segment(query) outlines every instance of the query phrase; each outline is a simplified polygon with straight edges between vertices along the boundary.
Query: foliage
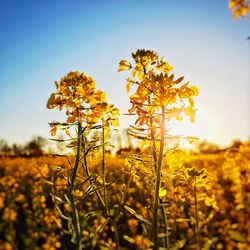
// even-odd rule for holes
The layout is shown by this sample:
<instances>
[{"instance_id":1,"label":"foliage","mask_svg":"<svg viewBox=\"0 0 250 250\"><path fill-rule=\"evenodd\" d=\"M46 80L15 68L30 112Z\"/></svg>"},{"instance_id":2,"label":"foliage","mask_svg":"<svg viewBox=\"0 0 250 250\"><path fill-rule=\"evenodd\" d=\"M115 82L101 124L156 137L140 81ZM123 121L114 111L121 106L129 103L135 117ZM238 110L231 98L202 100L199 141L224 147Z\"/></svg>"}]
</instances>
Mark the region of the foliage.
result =
<instances>
[{"instance_id":1,"label":"foliage","mask_svg":"<svg viewBox=\"0 0 250 250\"><path fill-rule=\"evenodd\" d=\"M196 86L189 86L189 82L184 82L184 77L175 78L170 65L154 51L138 50L132 54L134 63L121 60L118 71L131 70L131 78L127 79L127 91L136 90L130 97L131 107L128 113L138 115L134 125L126 133L141 141L140 147L136 149L132 147L132 143L128 139L128 146L123 153L120 147L119 156L109 154L111 129L118 125L119 110L113 105L106 102L105 93L96 89L94 80L85 74L77 71L69 73L58 82L55 82L56 91L50 95L47 104L48 109L58 108L65 111L67 121L50 123L52 137L56 136L59 129L65 134L65 138L52 138L59 143L63 143L72 150L70 154L31 158L42 153L44 142L41 138L36 138L25 146L26 158L9 158L5 156L11 152L20 154L20 148L16 145L11 149L5 141L1 141L0 148L5 153L1 156L0 169L0 249L49 249L53 250L60 249L126 250L195 249L211 250L216 249L248 249L250 241L249 222L250 180L250 143L235 142L231 148L223 151L213 145L201 144L199 154L182 150L178 147L171 148L167 143L169 138L179 139L168 134L168 127L171 119L181 120L183 115L187 115L194 123L195 111L193 97L199 94Z\"/></svg>"},{"instance_id":2,"label":"foliage","mask_svg":"<svg viewBox=\"0 0 250 250\"><path fill-rule=\"evenodd\" d=\"M167 191L164 199L168 201L168 220L170 229L170 244L173 249L195 249L195 228L192 166L199 170L203 169L203 173L198 178L197 183L198 213L200 221L201 246L205 249L248 249L250 242L249 221L250 181L250 172L249 168L250 160L250 142L245 142L237 150L233 149L224 153L209 155L195 155L179 150L169 152L168 161L163 163L163 188ZM51 199L52 187L51 182L55 183L56 196L60 197L66 194L67 183L63 175L68 172L69 167L67 159L63 157L44 157L31 159L17 158L13 159L1 157L0 170L1 175L0 180L0 249L72 249L67 234L61 234L62 230L68 230L65 221L55 210ZM128 190L128 198L125 204L134 210L139 217L132 213L124 211L123 215L117 224L120 234L120 243L123 249L149 249L149 239L145 232L145 220L149 220L148 213L149 207L148 200L151 190L149 183L150 181L141 164L140 168L133 168L133 180ZM84 196L87 186L78 186L75 191L82 216L91 224L81 233L84 239L90 238L97 249L113 249L108 244L112 244L112 233L105 225L105 221L101 215L103 209L94 194L88 197ZM106 165L108 170L107 178L110 183L108 190L108 195L111 205L119 203L121 195L125 190L125 184L129 179L130 168L122 159L107 157ZM62 204L58 201L62 212L69 216L70 207L68 203ZM90 169L95 169L98 165L98 159L92 161ZM100 226L104 226L100 234ZM99 210L100 214L92 213ZM69 162L74 162L71 157Z\"/></svg>"},{"instance_id":3,"label":"foliage","mask_svg":"<svg viewBox=\"0 0 250 250\"><path fill-rule=\"evenodd\" d=\"M156 52L148 50L137 50L132 56L135 62L134 65L124 60L120 61L118 71L128 70L132 70L132 78L128 78L126 88L129 92L131 86L136 85L136 92L130 96L130 100L132 107L129 111L130 114L136 113L137 117L135 124L141 127L132 127L132 135L137 138L150 141L152 160L152 176L154 187L154 193L152 199L153 213L152 217L153 223L151 232L153 245L154 250L157 250L159 245L158 211L160 206L162 206L162 215L165 226L165 230L163 234L164 241L162 247L169 248L169 237L167 217L167 212L164 206L161 202L166 190L161 188L162 163L164 156L167 128L171 119L175 118L178 120L182 120L182 112L190 117L191 122L194 122L195 113L193 96L198 95L198 90L196 86L189 87L189 82L182 83L184 76L174 80L174 74L171 74L172 68L167 61L159 57ZM147 131L143 135L142 131Z\"/></svg>"},{"instance_id":4,"label":"foliage","mask_svg":"<svg viewBox=\"0 0 250 250\"><path fill-rule=\"evenodd\" d=\"M75 249L79 250L88 247L93 246L93 239L91 236L87 239L82 239L82 230L87 231L91 223L86 215L83 214L78 200L82 197L87 198L93 194L97 196L103 209L104 213L96 210L90 211L91 217L101 217L104 225L97 230L101 232L105 225L109 225L114 234L115 241L114 245L111 239L109 247L113 245L118 249L119 245L119 238L116 224L117 214L111 214L107 193L107 188L105 166L105 154L106 134L110 127L118 125L118 119L119 111L115 106L105 102L105 93L100 90L96 90L94 80L83 73L77 72L69 72L59 83L55 82L57 91L51 95L47 103L47 108L51 109L57 107L61 110L66 109L67 121L63 123L57 122L51 123L51 135L55 136L58 128L62 129L68 135L70 143L68 146L75 150L74 163L70 163L71 169L64 177L67 183L66 194L57 196L53 193L53 199L55 207L61 216L67 220L67 233L71 235L71 241ZM102 184L97 183L98 174L95 171L91 172L89 168L90 154L95 155L95 151L101 148L102 154ZM58 198L63 205L68 204L70 214L66 216L56 202ZM101 129L101 136L91 137L91 133L94 129L96 131ZM76 135L72 136L70 130L76 126ZM81 174L79 170L80 166L85 171L85 175ZM84 192L77 190L78 186L85 188ZM104 189L102 195L100 189Z\"/></svg>"},{"instance_id":5,"label":"foliage","mask_svg":"<svg viewBox=\"0 0 250 250\"><path fill-rule=\"evenodd\" d=\"M44 154L45 150L44 148L47 143L45 139L43 137L39 136L34 136L32 139L23 145L21 145L14 143L13 145L9 145L5 140L0 140L0 156L16 156L14 157L23 156L41 156Z\"/></svg>"}]
</instances>

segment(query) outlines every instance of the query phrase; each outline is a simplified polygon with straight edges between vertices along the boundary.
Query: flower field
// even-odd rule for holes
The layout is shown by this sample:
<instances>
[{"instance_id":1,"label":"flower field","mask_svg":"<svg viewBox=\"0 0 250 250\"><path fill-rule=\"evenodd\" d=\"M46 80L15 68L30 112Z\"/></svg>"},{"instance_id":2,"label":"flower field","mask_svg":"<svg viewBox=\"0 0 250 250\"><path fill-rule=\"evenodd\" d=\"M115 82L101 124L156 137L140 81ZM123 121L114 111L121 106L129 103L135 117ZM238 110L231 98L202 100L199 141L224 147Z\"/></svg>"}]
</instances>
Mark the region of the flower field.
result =
<instances>
[{"instance_id":1,"label":"flower field","mask_svg":"<svg viewBox=\"0 0 250 250\"><path fill-rule=\"evenodd\" d=\"M163 162L162 173L162 181L160 189L160 203L159 230L158 235L160 243L165 240L164 234L167 233L167 238L169 249L236 249L245 250L249 249L250 239L250 205L250 142L244 142L239 147L215 154L196 154L178 149L168 150ZM34 158L15 158L1 157L0 164L0 250L23 249L74 249L75 236L71 214L72 208L67 187L67 174L74 161L74 157L45 156ZM90 161L88 176L83 168L79 168L77 181L73 193L79 213L80 235L83 249L117 249L117 241L120 249L152 249L150 234L152 226L152 212L153 186L151 173L146 164L128 156L133 154L132 150L124 155L109 155L106 160L106 197L109 207L109 214L108 218L97 194L103 195L102 160L100 155L89 155ZM164 209L166 213L160 213ZM109 221L113 221L110 227Z\"/></svg>"},{"instance_id":2,"label":"flower field","mask_svg":"<svg viewBox=\"0 0 250 250\"><path fill-rule=\"evenodd\" d=\"M0 250L250 250L250 151L249 116L249 60L247 52L249 40L249 20L250 0L191 1L23 1L0 1L1 13L1 75L0 173Z\"/></svg>"},{"instance_id":3,"label":"flower field","mask_svg":"<svg viewBox=\"0 0 250 250\"><path fill-rule=\"evenodd\" d=\"M55 83L56 90L48 97L47 109L58 109L65 112L66 117L65 121L54 121L50 122L52 140L66 147L58 150L60 154L49 154L42 156L41 139L34 140L24 148L22 158L17 147L7 157L8 147L6 147L0 163L0 250L28 249L33 250L45 249L50 250L63 249L82 250L86 249L101 250L151 250L176 250L181 249L208 250L212 249L247 250L250 245L250 142L239 142L226 149L208 150L191 151L181 147L181 141L196 141L197 137L169 135L169 128L172 120L181 121L185 115L194 123L196 114L195 99L199 92L197 87L180 77L176 78L171 65L154 51L142 49L132 53L132 63L121 59L117 71L129 71L131 76L127 78L126 90L134 92L129 96L131 107L127 113L136 117L134 124L127 129L127 148L117 147L114 142L113 133L119 125L120 110L113 104L107 102L105 92L96 88L96 84L93 78L78 71L70 72Z\"/></svg>"}]
</instances>

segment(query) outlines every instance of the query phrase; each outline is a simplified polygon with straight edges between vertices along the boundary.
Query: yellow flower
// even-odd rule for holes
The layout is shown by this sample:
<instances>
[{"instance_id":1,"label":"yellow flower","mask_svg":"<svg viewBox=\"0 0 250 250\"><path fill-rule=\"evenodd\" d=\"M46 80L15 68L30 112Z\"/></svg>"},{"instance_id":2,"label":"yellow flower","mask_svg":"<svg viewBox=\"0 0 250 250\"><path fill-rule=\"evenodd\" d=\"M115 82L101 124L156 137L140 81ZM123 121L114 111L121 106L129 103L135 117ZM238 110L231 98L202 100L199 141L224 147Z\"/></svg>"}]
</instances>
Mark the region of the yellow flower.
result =
<instances>
[{"instance_id":1,"label":"yellow flower","mask_svg":"<svg viewBox=\"0 0 250 250\"><path fill-rule=\"evenodd\" d=\"M136 235L135 238L135 243L138 248L139 249L141 250L145 250L150 249L150 248L152 245L151 241L143 236L144 235Z\"/></svg>"},{"instance_id":2,"label":"yellow flower","mask_svg":"<svg viewBox=\"0 0 250 250\"><path fill-rule=\"evenodd\" d=\"M74 193L73 193L75 197L79 198L83 196L83 192L80 190L74 190Z\"/></svg>"},{"instance_id":3,"label":"yellow flower","mask_svg":"<svg viewBox=\"0 0 250 250\"><path fill-rule=\"evenodd\" d=\"M13 249L12 245L8 242L5 242L0 245L0 250L13 250Z\"/></svg>"},{"instance_id":4,"label":"yellow flower","mask_svg":"<svg viewBox=\"0 0 250 250\"><path fill-rule=\"evenodd\" d=\"M25 201L25 196L22 194L18 194L15 199L15 201L19 202L20 203L26 202Z\"/></svg>"},{"instance_id":5,"label":"yellow flower","mask_svg":"<svg viewBox=\"0 0 250 250\"><path fill-rule=\"evenodd\" d=\"M119 114L119 110L112 105L105 103L106 96L105 92L95 89L95 83L93 78L89 77L83 73L77 71L73 72L70 72L58 82L55 83L57 91L51 95L48 100L47 104L47 108L52 109L57 107L61 110L66 110L67 121L68 125L73 124L76 122L81 123L85 122L89 129L95 124L100 121L104 119L107 125L118 125L117 117ZM50 132L52 136L56 135L58 129L60 129L60 123L54 122L50 124L51 128ZM70 136L69 129L62 128L66 133Z\"/></svg>"},{"instance_id":6,"label":"yellow flower","mask_svg":"<svg viewBox=\"0 0 250 250\"><path fill-rule=\"evenodd\" d=\"M5 207L2 217L2 219L7 222L13 222L17 220L17 212L14 210L7 207L6 209Z\"/></svg>"},{"instance_id":7,"label":"yellow flower","mask_svg":"<svg viewBox=\"0 0 250 250\"><path fill-rule=\"evenodd\" d=\"M181 77L174 81L174 75L169 73L174 69L167 61L162 58L160 58L156 52L148 50L138 50L132 54L135 61L135 67L131 64L131 67L124 67L124 69L132 70L132 78L128 78L126 88L129 92L132 84L137 86L135 93L130 96L130 101L132 106L129 110L130 115L136 112L138 117L135 123L141 126L145 125L154 129L153 133L156 134L159 129L162 117L160 114L162 109L166 111L165 119L169 120L173 118L180 120L182 119L182 113L189 115L192 122L194 121L195 110L193 109L194 104L192 96L198 96L198 90L196 86L189 87L189 82L182 83L184 77ZM125 64L124 60L121 60L120 66Z\"/></svg>"},{"instance_id":8,"label":"yellow flower","mask_svg":"<svg viewBox=\"0 0 250 250\"><path fill-rule=\"evenodd\" d=\"M0 209L1 209L5 206L4 202L5 202L6 193L1 192L0 195Z\"/></svg>"},{"instance_id":9,"label":"yellow flower","mask_svg":"<svg viewBox=\"0 0 250 250\"><path fill-rule=\"evenodd\" d=\"M239 17L243 17L246 16L249 11L249 6L250 2L246 0L230 0L229 3L229 8L233 13L233 18L236 19Z\"/></svg>"}]
</instances>

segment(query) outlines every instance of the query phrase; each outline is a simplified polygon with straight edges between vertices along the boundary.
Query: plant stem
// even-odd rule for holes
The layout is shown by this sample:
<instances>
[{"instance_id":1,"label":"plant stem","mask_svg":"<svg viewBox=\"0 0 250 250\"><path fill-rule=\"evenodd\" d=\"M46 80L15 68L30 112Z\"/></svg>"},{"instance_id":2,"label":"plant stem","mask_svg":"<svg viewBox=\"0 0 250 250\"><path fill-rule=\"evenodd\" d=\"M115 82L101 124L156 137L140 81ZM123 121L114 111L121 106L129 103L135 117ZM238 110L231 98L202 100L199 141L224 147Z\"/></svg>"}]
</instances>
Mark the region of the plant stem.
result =
<instances>
[{"instance_id":1,"label":"plant stem","mask_svg":"<svg viewBox=\"0 0 250 250\"><path fill-rule=\"evenodd\" d=\"M81 137L83 137L82 142L84 154L84 165L87 177L91 176L90 175L89 169L88 166L87 158L87 154L85 154L86 150L86 145L84 135ZM98 190L95 190L95 193L100 201L102 206L103 206L104 210L105 208L105 203L101 195ZM97 187L95 186L93 181L91 180L89 180L90 185L92 185L94 189Z\"/></svg>"},{"instance_id":2,"label":"plant stem","mask_svg":"<svg viewBox=\"0 0 250 250\"><path fill-rule=\"evenodd\" d=\"M111 220L112 222L112 224L113 230L112 230L114 235L116 246L116 250L119 250L120 248L120 242L119 237L118 230L116 222L116 219L115 218Z\"/></svg>"},{"instance_id":3,"label":"plant stem","mask_svg":"<svg viewBox=\"0 0 250 250\"><path fill-rule=\"evenodd\" d=\"M106 215L109 216L109 210L107 197L106 182L106 178L105 174L106 176L105 169L105 125L103 120L102 125L102 173L103 181L104 197L104 201L105 205Z\"/></svg>"},{"instance_id":4,"label":"plant stem","mask_svg":"<svg viewBox=\"0 0 250 250\"><path fill-rule=\"evenodd\" d=\"M81 249L80 242L80 238L81 230L79 218L78 210L75 204L74 194L73 194L77 172L79 165L80 156L81 152L81 137L82 127L80 123L78 123L77 134L77 147L76 158L74 166L70 183L69 192L70 199L72 210L72 221L73 223L76 236L76 250L80 250Z\"/></svg>"},{"instance_id":5,"label":"plant stem","mask_svg":"<svg viewBox=\"0 0 250 250\"><path fill-rule=\"evenodd\" d=\"M152 130L151 128L150 133L152 144L152 152L153 156L154 168L155 173L154 171L155 175L156 174L157 166L157 155L156 144L154 132ZM153 122L152 117L150 120L150 125L152 129Z\"/></svg>"},{"instance_id":6,"label":"plant stem","mask_svg":"<svg viewBox=\"0 0 250 250\"><path fill-rule=\"evenodd\" d=\"M110 215L108 201L106 185L106 179L105 162L105 128L104 119L102 122L102 172L103 182L104 196L104 200L106 215L108 218ZM110 223L111 221L111 226L113 233L114 239L116 243L116 249L119 250L120 246L119 235L116 222L116 218L111 218Z\"/></svg>"},{"instance_id":7,"label":"plant stem","mask_svg":"<svg viewBox=\"0 0 250 250\"><path fill-rule=\"evenodd\" d=\"M194 176L194 194L195 210L195 230L196 242L197 250L198 250L202 249L200 247L200 240L199 223L198 211L197 196L196 180L196 176Z\"/></svg>"},{"instance_id":8,"label":"plant stem","mask_svg":"<svg viewBox=\"0 0 250 250\"><path fill-rule=\"evenodd\" d=\"M159 192L161 180L161 169L163 157L165 131L165 109L163 105L161 108L162 113L161 114L161 118L160 137L160 148L158 158L156 173L155 191L154 198L154 203L153 220L152 239L154 243L154 250L158 250L158 217L159 197Z\"/></svg>"},{"instance_id":9,"label":"plant stem","mask_svg":"<svg viewBox=\"0 0 250 250\"><path fill-rule=\"evenodd\" d=\"M153 130L152 129L153 123L153 119L151 116L150 121L150 132L152 144L152 151L154 163L154 170L155 172L154 171L155 175L157 171L157 154L156 145L155 134ZM147 74L145 66L143 66L143 71L145 75ZM151 102L150 97L148 97L148 103L150 106Z\"/></svg>"},{"instance_id":10,"label":"plant stem","mask_svg":"<svg viewBox=\"0 0 250 250\"><path fill-rule=\"evenodd\" d=\"M72 219L74 227L74 228L76 235L76 245L75 250L81 250L80 242L81 240L80 241L81 230L79 218L78 210L75 204L75 201L73 193L71 191L70 195L70 199L72 208Z\"/></svg>"},{"instance_id":11,"label":"plant stem","mask_svg":"<svg viewBox=\"0 0 250 250\"><path fill-rule=\"evenodd\" d=\"M162 212L163 219L165 224L164 229L164 235L165 233L164 240L164 247L167 249L169 249L169 236L168 225L168 221L167 214L165 210L165 206L162 206L161 212ZM162 200L160 198L160 204Z\"/></svg>"},{"instance_id":12,"label":"plant stem","mask_svg":"<svg viewBox=\"0 0 250 250\"><path fill-rule=\"evenodd\" d=\"M74 187L75 180L76 178L77 172L79 165L80 156L81 148L81 135L82 127L80 123L78 123L77 136L77 147L76 158L74 166L72 175L71 180L71 187L75 188Z\"/></svg>"}]
</instances>

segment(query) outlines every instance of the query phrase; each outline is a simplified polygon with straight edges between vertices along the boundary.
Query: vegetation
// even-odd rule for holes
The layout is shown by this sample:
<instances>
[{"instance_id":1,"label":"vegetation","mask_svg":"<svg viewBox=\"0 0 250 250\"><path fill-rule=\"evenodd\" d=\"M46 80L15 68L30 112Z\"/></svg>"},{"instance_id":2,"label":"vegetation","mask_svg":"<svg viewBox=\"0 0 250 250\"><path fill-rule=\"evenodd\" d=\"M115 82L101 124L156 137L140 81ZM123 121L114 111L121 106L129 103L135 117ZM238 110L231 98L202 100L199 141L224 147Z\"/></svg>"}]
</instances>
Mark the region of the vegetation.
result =
<instances>
[{"instance_id":1,"label":"vegetation","mask_svg":"<svg viewBox=\"0 0 250 250\"><path fill-rule=\"evenodd\" d=\"M13 145L9 145L5 140L0 140L0 156L42 156L45 152L46 150L44 149L47 144L48 144L46 140L42 137L38 136L34 136L31 140L23 145L19 145L15 143Z\"/></svg>"},{"instance_id":2,"label":"vegetation","mask_svg":"<svg viewBox=\"0 0 250 250\"><path fill-rule=\"evenodd\" d=\"M93 78L78 71L70 72L55 83L56 91L50 95L47 104L48 109L57 108L65 113L66 117L64 121L51 121L50 126L51 140L57 144L58 153L54 154L47 140L37 135L24 145L10 144L0 139L0 250L17 250L21 249L34 250L82 250L86 249L101 250L179 250L245 250L250 249L250 141L235 141L232 146L223 149L213 143L197 142L198 138L169 135L170 121L174 119L181 121L184 115L189 116L191 123L195 121L195 98L198 94L198 88L185 81L183 76L176 78L169 63L154 51L142 49L132 53L132 62L121 60L117 71L128 71L132 74L127 78L126 91L131 93L130 98L131 107L127 113L136 117L135 123L118 135L115 133L120 112L114 105L107 102L105 93L97 88ZM250 4L249 0L229 0L229 7L234 19L246 16L249 11ZM181 140L196 141L197 147L193 150L182 149L178 143Z\"/></svg>"},{"instance_id":3,"label":"vegetation","mask_svg":"<svg viewBox=\"0 0 250 250\"><path fill-rule=\"evenodd\" d=\"M170 119L182 120L182 115L187 115L194 123L195 113L193 96L198 95L198 88L184 81L184 77L175 78L169 63L155 52L147 50L138 50L132 54L134 62L120 61L118 71L131 70L131 77L127 79L126 91L136 91L130 96L131 108L128 113L136 116L135 125L131 125L126 134L128 144L126 148L119 147L114 151L113 138L114 129L118 124L119 110L112 104L107 103L103 90L97 90L95 81L85 74L77 71L70 72L55 83L56 91L50 95L47 104L48 109L58 108L66 114L66 121L54 121L50 123L52 140L67 147L70 151L54 155L42 155L42 149L45 145L44 139L36 137L24 147L10 146L5 142L1 141L0 186L0 250L25 249L94 249L99 250L118 249L122 250L131 249L162 249L207 249L248 249L250 242L250 221L249 217L250 187L250 142L235 142L232 147L222 150L215 145L202 142L199 145L199 152L189 151L172 144L172 140L197 140L192 137L177 137L168 133ZM136 140L136 147L131 146L131 140ZM59 130L65 137L56 137ZM15 155L27 157L9 157Z\"/></svg>"},{"instance_id":4,"label":"vegetation","mask_svg":"<svg viewBox=\"0 0 250 250\"><path fill-rule=\"evenodd\" d=\"M196 249L195 212L194 188L196 178L196 195L199 224L199 238L201 249L248 249L250 240L249 228L250 172L249 168L250 160L250 143L249 141L227 151L214 154L193 154L177 149L168 151L167 162L163 162L162 171L163 175L162 186L166 191L162 191L163 198L167 207L169 238L170 249ZM70 169L68 160L73 163L73 158L45 156L34 158L12 158L2 157L0 165L0 249L74 249L68 233L72 228L68 222L71 209L70 202L62 202L61 197L68 194L67 189L67 181L65 177ZM115 213L115 204L119 204L126 191L127 196L117 219L117 224L121 249L148 249L152 247L150 235L146 233L146 228L150 228L150 201L152 193L152 181L147 174L148 169L138 161L124 160L122 156L114 156L108 155L106 162L106 175L108 199L111 213ZM82 225L81 237L85 245L85 249L115 249L115 242L113 233L107 224L102 207L97 196L88 188L89 184L85 183L74 190L77 205ZM88 156L92 158L89 171L97 171L94 173L101 175L101 159L97 156ZM97 177L94 184L98 187L102 186L102 179ZM126 185L130 180L130 186ZM144 153L149 149L145 148Z\"/></svg>"},{"instance_id":5,"label":"vegetation","mask_svg":"<svg viewBox=\"0 0 250 250\"><path fill-rule=\"evenodd\" d=\"M125 69L132 70L132 79L128 77L126 89L129 91L131 86L135 84L137 88L135 93L129 97L133 107L129 111L130 114L136 113L138 118L134 123L140 127L131 126L131 134L135 137L146 141L150 141L151 147L152 166L148 166L152 171L151 175L154 183L153 207L152 222L152 238L154 249L158 250L158 211L161 204L160 193L162 169L162 165L166 140L168 122L174 118L181 121L182 117L181 114L185 112L194 122L194 113L195 115L193 96L198 94L197 87L193 86L189 87L188 82L184 84L182 83L184 76L174 80L174 74L171 74L172 68L169 63L152 51L138 50L136 53L132 54L135 64L134 66L123 59L119 65L119 72ZM169 248L169 243L167 217L166 209L163 207L162 212L165 225L164 240L163 246ZM139 160L145 164L145 161L141 155Z\"/></svg>"}]
</instances>

